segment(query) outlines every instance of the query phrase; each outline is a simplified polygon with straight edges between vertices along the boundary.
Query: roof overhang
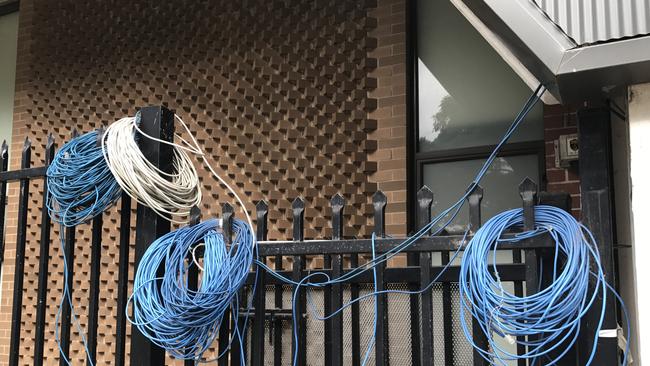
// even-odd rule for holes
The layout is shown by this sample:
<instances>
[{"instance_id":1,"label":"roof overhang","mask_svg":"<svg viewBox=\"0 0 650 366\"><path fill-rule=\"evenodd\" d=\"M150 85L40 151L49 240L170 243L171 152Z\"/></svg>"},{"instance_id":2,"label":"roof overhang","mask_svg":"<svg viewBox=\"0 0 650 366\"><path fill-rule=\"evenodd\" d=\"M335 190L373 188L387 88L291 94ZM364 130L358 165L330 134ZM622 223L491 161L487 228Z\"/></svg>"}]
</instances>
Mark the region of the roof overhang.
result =
<instances>
[{"instance_id":1,"label":"roof overhang","mask_svg":"<svg viewBox=\"0 0 650 366\"><path fill-rule=\"evenodd\" d=\"M528 84L543 82L554 97L563 103L569 103L602 98L614 89L637 83L650 82L650 36L644 36L607 42L591 45L579 46L548 18L544 12L531 1L475 0L451 0L459 9Z\"/></svg>"}]
</instances>

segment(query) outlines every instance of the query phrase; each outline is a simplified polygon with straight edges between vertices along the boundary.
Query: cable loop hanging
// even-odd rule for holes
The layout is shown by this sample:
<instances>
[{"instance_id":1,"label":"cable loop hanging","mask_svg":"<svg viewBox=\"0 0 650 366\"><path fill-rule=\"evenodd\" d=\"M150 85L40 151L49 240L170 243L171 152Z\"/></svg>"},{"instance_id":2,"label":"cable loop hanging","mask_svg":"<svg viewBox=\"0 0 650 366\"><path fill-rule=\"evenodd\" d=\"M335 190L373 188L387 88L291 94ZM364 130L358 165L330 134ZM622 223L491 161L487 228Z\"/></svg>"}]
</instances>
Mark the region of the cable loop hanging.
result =
<instances>
[{"instance_id":1,"label":"cable loop hanging","mask_svg":"<svg viewBox=\"0 0 650 366\"><path fill-rule=\"evenodd\" d=\"M176 217L188 217L191 207L200 204L202 196L198 174L190 158L184 149L175 144L166 142L174 147L174 156L173 161L174 173L166 173L147 160L141 151L135 138L152 138L143 134L136 134L139 130L138 125L140 121L139 114L135 117L125 117L111 124L107 129L101 141L103 154L109 168L118 183L126 193L138 202L149 207L157 213L176 223L183 223L187 221Z\"/></svg>"}]
</instances>

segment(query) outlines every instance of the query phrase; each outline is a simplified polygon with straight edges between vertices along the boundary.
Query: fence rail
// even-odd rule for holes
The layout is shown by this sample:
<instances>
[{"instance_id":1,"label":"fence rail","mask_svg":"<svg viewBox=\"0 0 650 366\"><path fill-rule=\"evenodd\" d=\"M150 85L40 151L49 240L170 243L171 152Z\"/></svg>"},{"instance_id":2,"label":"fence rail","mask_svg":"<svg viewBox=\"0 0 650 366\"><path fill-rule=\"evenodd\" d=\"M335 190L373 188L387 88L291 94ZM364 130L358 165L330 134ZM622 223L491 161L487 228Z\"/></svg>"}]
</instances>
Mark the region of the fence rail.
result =
<instances>
[{"instance_id":1,"label":"fence rail","mask_svg":"<svg viewBox=\"0 0 650 366\"><path fill-rule=\"evenodd\" d=\"M276 279L261 271L256 276L252 271L242 292L243 299L254 295L253 309L241 309L240 314L250 318L243 351L248 365L291 365L291 355L297 349L299 365L360 365L366 345L362 341L368 330L362 319L362 305L356 302L349 309L321 323L322 337L314 338L305 290L301 288L295 304L299 318L295 323L298 342L288 335L286 325L292 314L286 300L290 290ZM442 308L435 307L433 291L425 291L421 296L409 296L407 309L398 315L408 318L408 330L403 336L406 347L400 348L402 354L393 354L396 324L388 320L393 316L390 295L378 295L379 312L374 358L377 365L387 365L397 356L408 360L413 365L453 364L459 356L454 310L459 266L453 265L438 279ZM257 202L255 215L260 261L274 264L276 271L297 281L315 269L309 262L322 257L322 271L335 278L351 271L365 261L373 248L369 238L352 239L344 237L345 217L345 198L338 194L331 198L332 238L306 241L304 235L305 202L299 197L292 202L293 230L292 241L267 241L269 205L263 201ZM10 351L10 366L19 365L23 300L24 263L26 254L30 180L43 178L55 151L54 139L49 137L45 153L45 167L30 167L32 146L28 139L24 142L21 170L7 171L8 151L5 143L0 156L0 210L4 210L7 194L7 182L19 180L20 184ZM405 249L406 266L400 267L382 265L378 266L378 289L399 285L411 290L418 290L429 284L451 259L450 254L465 245L460 235L433 236L426 235ZM515 244L503 243L500 249L512 251L512 262L497 265L501 280L513 282L515 294L532 293L540 282L538 263L545 258L552 243L549 237L537 236ZM120 205L117 305L114 364L125 366L127 327L125 310L129 277L129 250L131 214L131 199L123 193ZM42 366L47 298L51 223L45 205L41 209L39 258L34 364ZM100 280L103 219L101 215L92 220L89 303L87 331L90 351L87 362L96 361L98 310L103 295ZM328 313L341 307L343 303L359 297L373 281L372 273L366 272L343 283L322 288L322 310ZM170 229L169 222L138 204L135 249L136 265L149 244ZM553 204L569 210L569 196L565 194L537 194L537 186L527 178L520 187L526 227L531 227L534 221L533 206L537 203ZM373 195L373 230L378 254L385 253L404 240L386 236L385 221L386 195L379 191ZM164 353L132 328L130 365L164 365ZM161 128L173 127L173 114L161 107L143 108L142 125L153 136L168 137L174 134L160 134ZM229 327L236 323L223 322L217 348L227 356L220 358L219 365L240 365L238 341L228 351ZM481 226L481 201L484 191L477 186L468 197L470 236ZM430 221L433 192L424 186L417 194L417 226L421 228ZM159 162L172 156L163 145L143 138L141 147L149 159ZM68 228L65 246L69 270L68 285L72 292L76 228ZM70 312L64 307L61 334L62 349L67 352L70 346ZM235 209L226 202L222 207L224 231L229 238ZM475 323L473 330L474 343L486 345L486 337ZM308 350L322 347L323 360L308 359ZM477 353L467 356L475 366L489 364ZM444 334L442 349L436 349L436 334ZM192 273L191 286L197 286L199 273ZM5 234L3 230L0 240L3 259ZM4 228L5 216L0 211L0 228ZM194 211L192 221L198 220L199 213ZM526 350L520 345L516 351L522 354ZM436 263L432 260L435 253L440 253ZM442 322L435 320L441 311ZM193 365L195 361L187 361L184 365ZM48 193L44 185L43 196ZM290 351L283 347L290 344Z\"/></svg>"}]
</instances>

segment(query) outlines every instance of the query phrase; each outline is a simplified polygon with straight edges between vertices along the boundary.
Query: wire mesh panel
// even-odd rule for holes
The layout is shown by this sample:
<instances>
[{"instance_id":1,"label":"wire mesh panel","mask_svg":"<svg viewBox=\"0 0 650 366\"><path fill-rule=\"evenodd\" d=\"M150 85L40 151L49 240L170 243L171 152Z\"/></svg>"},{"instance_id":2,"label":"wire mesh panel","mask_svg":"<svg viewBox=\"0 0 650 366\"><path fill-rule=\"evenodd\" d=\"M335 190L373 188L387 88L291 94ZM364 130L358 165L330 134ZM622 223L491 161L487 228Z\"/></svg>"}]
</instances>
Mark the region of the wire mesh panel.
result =
<instances>
[{"instance_id":1,"label":"wire mesh panel","mask_svg":"<svg viewBox=\"0 0 650 366\"><path fill-rule=\"evenodd\" d=\"M446 361L446 355L444 351L446 342L448 341L448 336L445 331L444 326L444 314L442 310L443 308L443 285L439 283L432 286L432 297L433 321L434 361L434 365L441 366L449 365Z\"/></svg>"},{"instance_id":2,"label":"wire mesh panel","mask_svg":"<svg viewBox=\"0 0 650 366\"><path fill-rule=\"evenodd\" d=\"M451 339L447 338L446 341L451 341L453 348L453 365L473 365L473 347L467 340L462 329L460 315L460 295L458 283L451 283L451 297L452 311L451 315L452 319L452 326ZM466 319L471 319L471 315L466 311L465 316ZM468 327L471 334L471 324Z\"/></svg>"},{"instance_id":3,"label":"wire mesh panel","mask_svg":"<svg viewBox=\"0 0 650 366\"><path fill-rule=\"evenodd\" d=\"M402 294L392 293L388 295L388 316L389 338L389 359L391 364L406 366L412 364L411 339L411 318L409 296L408 294ZM407 283L392 283L387 285L387 290L398 291L405 291L409 290Z\"/></svg>"},{"instance_id":4,"label":"wire mesh panel","mask_svg":"<svg viewBox=\"0 0 650 366\"><path fill-rule=\"evenodd\" d=\"M351 307L347 307L343 312L343 356L343 364L346 366L352 366L352 351L353 347L352 328L352 317L351 315L352 311ZM348 284L343 287L343 303L346 304L351 301L351 285Z\"/></svg>"},{"instance_id":5,"label":"wire mesh panel","mask_svg":"<svg viewBox=\"0 0 650 366\"><path fill-rule=\"evenodd\" d=\"M307 343L306 347L308 364L321 365L325 364L321 361L325 359L325 347L324 349L325 339L324 322L318 319L317 317L321 317L324 313L324 297L323 290L319 289L313 289L308 291L307 318Z\"/></svg>"}]
</instances>

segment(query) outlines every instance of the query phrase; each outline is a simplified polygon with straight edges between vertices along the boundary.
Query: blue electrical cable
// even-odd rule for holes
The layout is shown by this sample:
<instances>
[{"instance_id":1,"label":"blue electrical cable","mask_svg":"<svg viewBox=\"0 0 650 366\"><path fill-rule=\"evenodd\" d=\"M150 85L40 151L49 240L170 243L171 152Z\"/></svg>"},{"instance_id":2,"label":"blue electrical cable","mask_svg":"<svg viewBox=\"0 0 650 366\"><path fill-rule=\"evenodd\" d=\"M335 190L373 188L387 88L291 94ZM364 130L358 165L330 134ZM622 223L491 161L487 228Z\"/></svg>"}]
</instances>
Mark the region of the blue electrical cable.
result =
<instances>
[{"instance_id":1,"label":"blue electrical cable","mask_svg":"<svg viewBox=\"0 0 650 366\"><path fill-rule=\"evenodd\" d=\"M134 290L128 301L133 308L133 316L128 318L148 339L167 351L175 358L201 360L203 353L207 351L218 335L219 328L228 309L233 309L234 335L230 341L236 338L241 342L243 338L236 323L238 318L239 300L237 293L244 284L249 273L255 252L254 239L248 226L244 221L233 220L234 239L231 245L227 245L217 221L213 219L191 226L184 227L164 235L151 244L140 261L134 280ZM199 243L203 243L204 252L200 283L197 290L193 290L188 287L188 273L191 265L199 265L189 257ZM164 273L161 278L158 271L163 265Z\"/></svg>"},{"instance_id":2,"label":"blue electrical cable","mask_svg":"<svg viewBox=\"0 0 650 366\"><path fill-rule=\"evenodd\" d=\"M335 279L331 279L327 274L320 272L312 273L299 281L295 281L278 273L260 261L256 260L255 264L266 271L279 280L294 286L293 303L301 287L322 287L345 282L357 277L367 270L376 268L379 264L384 263L407 248L424 235L428 235L433 231L432 235L438 235L458 215L467 198L485 175L496 158L501 148L508 140L539 100L546 89L541 83L530 96L505 133L501 140L486 160L467 190L454 204L439 214L414 234L399 244L382 254ZM324 276L327 280L323 282L310 282L311 277ZM405 291L382 291L379 293L422 293L417 291L413 292ZM298 347L296 347L293 357L294 365L296 364L298 355ZM361 299L356 299L342 307L339 311ZM294 339L297 343L298 336L295 331L298 328L294 325ZM296 318L296 308L291 310L294 316L294 322ZM445 222L442 226L435 228L440 221ZM375 292L364 298L379 295ZM433 285L433 281L428 287Z\"/></svg>"},{"instance_id":3,"label":"blue electrical cable","mask_svg":"<svg viewBox=\"0 0 650 366\"><path fill-rule=\"evenodd\" d=\"M456 217L468 196L479 183L489 169L501 148L511 136L545 91L544 87L540 85L531 96L506 132L504 136L493 151L477 174L467 191L455 204L443 211L411 237L379 256L373 256L372 260L356 268L337 278L333 279L323 272L315 272L298 281L294 281L277 273L260 261L255 262L257 266L265 270L275 277L284 282L295 286L293 297L294 303L300 287L315 288L327 286L348 281L369 269L375 270L377 265L384 262L401 252L420 238L433 230L433 236L439 233ZM419 294L430 289L442 273L448 269L453 260L453 258L443 269L439 275L425 287L416 291L406 291L392 290L376 291L349 302L329 315L315 317L321 320L329 319L354 303L381 294L395 293L408 294ZM532 356L527 354L520 357L535 359L539 356L548 353L556 348L569 337L565 335L552 335L546 337L547 341L538 345L536 354ZM311 279L320 276L325 277L326 281L310 282ZM488 350L484 350L483 357L490 361L490 354ZM522 311L521 315L526 323L530 320L526 313ZM297 315L295 307L292 312L294 317L294 329L297 329L295 321ZM621 303L626 314L625 306L616 292L610 287ZM297 361L297 347L293 356L294 366ZM433 228L443 219L444 225L438 228ZM554 272L558 269L558 258L556 257ZM313 306L308 295L308 303L313 313ZM375 247L375 238L373 234L372 243L373 252ZM484 264L488 257L484 256L476 260L482 260ZM456 258L460 252L460 247L452 257ZM297 335L294 331L294 342L298 341ZM602 271L598 260L597 265L602 276ZM584 231L591 235L585 227L581 226ZM526 235L536 235L540 233L533 232ZM587 271L587 277L594 274ZM594 343L593 357L597 343ZM376 335L376 322L373 331ZM496 271L496 264L492 270ZM554 320L549 320L549 324L556 320ZM559 343L552 344L552 340ZM608 286L605 281L603 286ZM575 300L571 305L576 305ZM589 253L595 253L589 249ZM364 362L368 359L364 356ZM588 281L580 284L585 285ZM599 256L596 250L595 255ZM627 357L627 350L624 356ZM584 306L588 304L580 303ZM375 287L377 286L375 278Z\"/></svg>"},{"instance_id":4,"label":"blue electrical cable","mask_svg":"<svg viewBox=\"0 0 650 366\"><path fill-rule=\"evenodd\" d=\"M52 220L62 224L67 227L75 226L88 221L104 211L118 200L121 194L121 189L112 174L105 161L101 146L97 145L98 131L92 131L74 138L63 146L56 154L46 173L48 190L47 203L48 212Z\"/></svg>"},{"instance_id":5,"label":"blue electrical cable","mask_svg":"<svg viewBox=\"0 0 650 366\"><path fill-rule=\"evenodd\" d=\"M476 233L466 248L461 263L459 281L460 287L461 325L466 338L485 360L495 365L507 365L507 361L526 359L532 361L541 358L550 358L548 364L554 364L569 352L579 336L581 320L595 303L598 297L602 298L599 321L594 336L594 343L585 366L591 365L595 355L606 309L605 305L608 289L612 291L625 307L619 296L607 284L601 265L597 244L591 232L566 211L552 206L540 205L535 207L535 229L521 233L510 239L501 238L504 232L523 228L523 212L521 208L506 211L491 218ZM496 252L500 243L508 242L513 243L547 233L555 242L554 266L551 283L534 294L526 296L518 296L505 289L499 277L495 260L488 264L488 256L496 257ZM488 348L481 348L472 340L471 319L466 319L466 313L470 314L480 326L488 341ZM527 346L527 351L520 355L511 352L504 348L500 342L504 337L510 342ZM626 364L628 349L625 349L623 365ZM590 287L591 279L595 285Z\"/></svg>"},{"instance_id":6,"label":"blue electrical cable","mask_svg":"<svg viewBox=\"0 0 650 366\"><path fill-rule=\"evenodd\" d=\"M120 196L121 190L105 162L101 147L97 144L98 131L92 131L76 137L67 143L57 152L46 173L48 193L46 200L49 215L52 220L60 224L60 247L64 264L64 288L55 319L55 337L61 357L69 366L71 362L61 347L59 330L61 313L66 300L70 308L72 320L82 338L82 342L87 354L89 354L88 344L76 315L68 283L68 266L65 254L65 228L79 225L93 218L115 203ZM93 365L92 359L89 364Z\"/></svg>"}]
</instances>

